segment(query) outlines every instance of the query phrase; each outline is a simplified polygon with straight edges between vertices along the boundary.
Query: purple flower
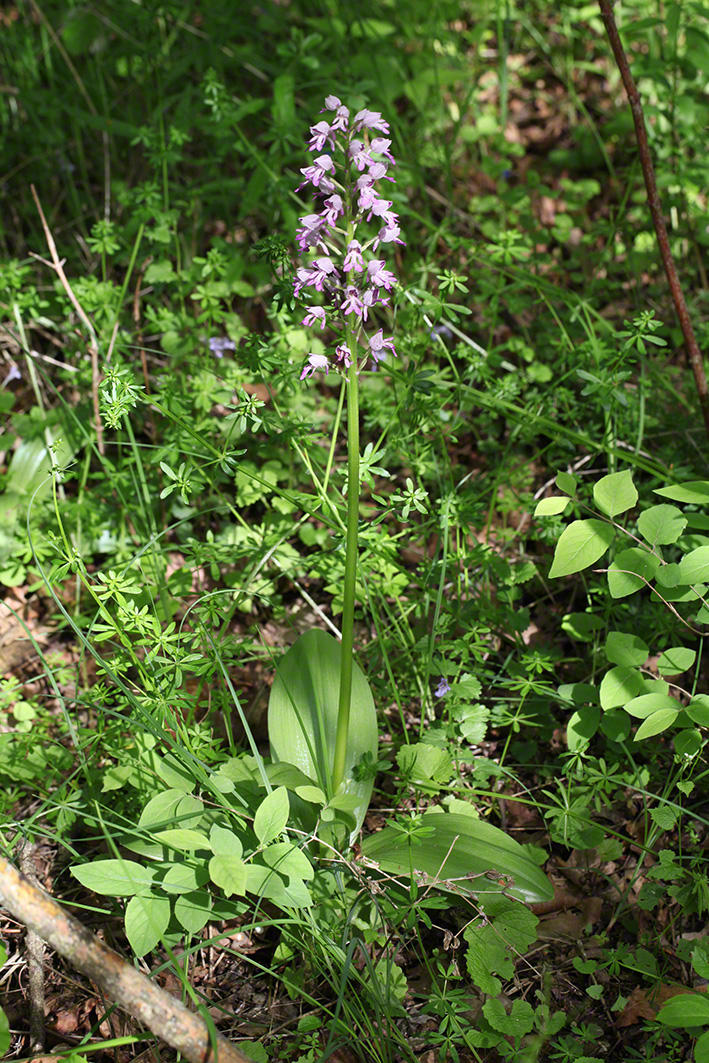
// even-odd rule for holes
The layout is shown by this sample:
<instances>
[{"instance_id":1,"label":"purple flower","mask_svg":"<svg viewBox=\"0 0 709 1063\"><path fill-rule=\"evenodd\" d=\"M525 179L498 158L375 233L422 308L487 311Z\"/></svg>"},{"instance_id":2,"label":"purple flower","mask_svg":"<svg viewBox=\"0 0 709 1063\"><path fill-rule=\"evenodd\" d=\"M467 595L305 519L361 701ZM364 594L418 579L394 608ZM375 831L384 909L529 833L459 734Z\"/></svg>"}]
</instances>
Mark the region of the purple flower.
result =
<instances>
[{"instance_id":1,"label":"purple flower","mask_svg":"<svg viewBox=\"0 0 709 1063\"><path fill-rule=\"evenodd\" d=\"M445 696L450 692L451 688L447 681L445 677L441 677L437 688L434 693L436 697L441 698Z\"/></svg>"},{"instance_id":2,"label":"purple flower","mask_svg":"<svg viewBox=\"0 0 709 1063\"><path fill-rule=\"evenodd\" d=\"M395 184L394 178L387 176L387 168L385 164L381 162L371 162L368 168L369 176L374 180L385 179Z\"/></svg>"},{"instance_id":3,"label":"purple flower","mask_svg":"<svg viewBox=\"0 0 709 1063\"><path fill-rule=\"evenodd\" d=\"M330 155L324 154L317 157L311 166L299 169L306 179L298 187L297 191L309 182L316 188L322 187L323 191L328 192L334 191L334 184L326 175L334 169L333 159Z\"/></svg>"},{"instance_id":4,"label":"purple flower","mask_svg":"<svg viewBox=\"0 0 709 1063\"><path fill-rule=\"evenodd\" d=\"M302 321L303 326L310 326L314 325L316 321L320 321L320 326L321 330L325 328L326 322L326 317L324 308L320 307L308 307L306 315Z\"/></svg>"},{"instance_id":5,"label":"purple flower","mask_svg":"<svg viewBox=\"0 0 709 1063\"><path fill-rule=\"evenodd\" d=\"M377 291L373 289L367 289L362 296L362 317L365 322L368 320L368 313L369 309L378 304L384 306L389 306L389 297L381 297Z\"/></svg>"},{"instance_id":6,"label":"purple flower","mask_svg":"<svg viewBox=\"0 0 709 1063\"><path fill-rule=\"evenodd\" d=\"M342 102L334 95L329 95L325 101L325 110L337 112L335 118L331 124L332 131L338 131L347 132L349 117L349 109L340 103Z\"/></svg>"},{"instance_id":7,"label":"purple flower","mask_svg":"<svg viewBox=\"0 0 709 1063\"><path fill-rule=\"evenodd\" d=\"M296 272L296 280L294 287L295 294L299 295L303 287L310 286L316 290L322 292L325 284L331 277L334 282L339 279L337 271L334 264L328 256L322 256L314 261L309 268L299 268Z\"/></svg>"},{"instance_id":8,"label":"purple flower","mask_svg":"<svg viewBox=\"0 0 709 1063\"><path fill-rule=\"evenodd\" d=\"M354 313L358 316L362 316L363 306L358 288L355 286L351 285L346 288L345 297L341 304L341 309L344 315Z\"/></svg>"},{"instance_id":9,"label":"purple flower","mask_svg":"<svg viewBox=\"0 0 709 1063\"><path fill-rule=\"evenodd\" d=\"M300 250L306 250L310 247L321 245L324 246L323 241L323 234L329 234L330 231L327 225L327 219L317 214L310 214L300 218L302 226L296 233Z\"/></svg>"},{"instance_id":10,"label":"purple flower","mask_svg":"<svg viewBox=\"0 0 709 1063\"><path fill-rule=\"evenodd\" d=\"M336 349L336 355L339 361L343 361L346 369L349 369L352 363L352 356L349 347L345 344L341 344Z\"/></svg>"},{"instance_id":11,"label":"purple flower","mask_svg":"<svg viewBox=\"0 0 709 1063\"><path fill-rule=\"evenodd\" d=\"M359 209L363 212L371 208L379 197L378 192L374 189L372 180L368 175L366 183L356 182L359 189Z\"/></svg>"},{"instance_id":12,"label":"purple flower","mask_svg":"<svg viewBox=\"0 0 709 1063\"><path fill-rule=\"evenodd\" d=\"M324 121L320 121L310 128L311 138L309 145L310 151L321 151L325 144L328 142L332 150L335 150L335 138L330 124Z\"/></svg>"},{"instance_id":13,"label":"purple flower","mask_svg":"<svg viewBox=\"0 0 709 1063\"><path fill-rule=\"evenodd\" d=\"M390 216L396 219L396 215L392 215L389 209L393 205L391 201L388 201L378 196L371 205L367 219L368 222L373 215L383 219L386 221Z\"/></svg>"},{"instance_id":14,"label":"purple flower","mask_svg":"<svg viewBox=\"0 0 709 1063\"><path fill-rule=\"evenodd\" d=\"M383 334L383 330L379 329L375 335L369 338L369 347L371 356L376 365L385 355L386 349L389 349L396 356L393 338L384 339Z\"/></svg>"},{"instance_id":15,"label":"purple flower","mask_svg":"<svg viewBox=\"0 0 709 1063\"><path fill-rule=\"evenodd\" d=\"M394 242L399 244L405 247L405 242L399 238L400 234L400 229L398 224L387 224L379 230L379 232L373 243L372 248L375 252L380 244Z\"/></svg>"},{"instance_id":16,"label":"purple flower","mask_svg":"<svg viewBox=\"0 0 709 1063\"><path fill-rule=\"evenodd\" d=\"M325 370L327 376L329 372L329 363L327 357L323 355L315 354L308 354L307 362L301 373L300 378L302 380L310 376L315 372Z\"/></svg>"},{"instance_id":17,"label":"purple flower","mask_svg":"<svg viewBox=\"0 0 709 1063\"><path fill-rule=\"evenodd\" d=\"M2 384L3 388L13 381L22 379L22 376L17 366L13 362Z\"/></svg>"},{"instance_id":18,"label":"purple flower","mask_svg":"<svg viewBox=\"0 0 709 1063\"><path fill-rule=\"evenodd\" d=\"M210 337L208 342L209 350L218 358L222 358L224 350L235 350L236 346L235 342L229 338L219 337Z\"/></svg>"},{"instance_id":19,"label":"purple flower","mask_svg":"<svg viewBox=\"0 0 709 1063\"><path fill-rule=\"evenodd\" d=\"M375 130L388 134L390 131L387 122L382 118L381 113L363 109L356 114L352 124L353 131L357 132L364 128Z\"/></svg>"},{"instance_id":20,"label":"purple flower","mask_svg":"<svg viewBox=\"0 0 709 1063\"><path fill-rule=\"evenodd\" d=\"M394 165L396 164L393 156L389 150L391 143L391 139L381 138L373 138L370 143L370 150L375 153L383 155Z\"/></svg>"},{"instance_id":21,"label":"purple flower","mask_svg":"<svg viewBox=\"0 0 709 1063\"><path fill-rule=\"evenodd\" d=\"M392 272L384 268L385 264L385 260L371 260L367 266L367 272L369 280L375 287L384 287L388 292L396 281L396 277Z\"/></svg>"},{"instance_id":22,"label":"purple flower","mask_svg":"<svg viewBox=\"0 0 709 1063\"><path fill-rule=\"evenodd\" d=\"M361 245L358 240L353 240L348 244L347 253L343 265L343 271L348 272L352 271L361 273L364 269L364 264Z\"/></svg>"},{"instance_id":23,"label":"purple flower","mask_svg":"<svg viewBox=\"0 0 709 1063\"><path fill-rule=\"evenodd\" d=\"M323 212L323 217L328 225L334 226L339 218L344 212L344 206L342 198L339 194L335 193L324 201L327 210Z\"/></svg>"},{"instance_id":24,"label":"purple flower","mask_svg":"<svg viewBox=\"0 0 709 1063\"><path fill-rule=\"evenodd\" d=\"M359 171L363 171L370 166L373 161L368 148L366 148L363 142L359 140L352 140L349 147L349 155Z\"/></svg>"}]
</instances>

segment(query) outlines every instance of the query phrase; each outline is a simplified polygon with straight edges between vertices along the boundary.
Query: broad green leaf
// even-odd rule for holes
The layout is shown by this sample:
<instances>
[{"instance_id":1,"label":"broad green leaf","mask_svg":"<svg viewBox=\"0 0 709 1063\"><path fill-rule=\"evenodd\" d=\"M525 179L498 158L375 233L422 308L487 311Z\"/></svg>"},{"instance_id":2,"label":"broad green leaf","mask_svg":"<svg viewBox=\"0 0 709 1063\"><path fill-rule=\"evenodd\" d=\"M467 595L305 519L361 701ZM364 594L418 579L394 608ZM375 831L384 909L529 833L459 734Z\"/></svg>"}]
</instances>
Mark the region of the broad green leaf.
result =
<instances>
[{"instance_id":1,"label":"broad green leaf","mask_svg":"<svg viewBox=\"0 0 709 1063\"><path fill-rule=\"evenodd\" d=\"M189 933L194 935L200 932L210 919L212 902L211 898L208 892L204 890L197 890L179 895L174 904L174 914L181 926Z\"/></svg>"},{"instance_id":2,"label":"broad green leaf","mask_svg":"<svg viewBox=\"0 0 709 1063\"><path fill-rule=\"evenodd\" d=\"M561 629L574 638L581 641L591 641L595 633L605 626L602 618L592 613L584 612L567 614L562 618Z\"/></svg>"},{"instance_id":3,"label":"broad green leaf","mask_svg":"<svg viewBox=\"0 0 709 1063\"><path fill-rule=\"evenodd\" d=\"M215 855L210 859L208 867L211 881L222 889L228 897L235 894L239 896L245 895L247 879L247 865L238 857L234 855Z\"/></svg>"},{"instance_id":4,"label":"broad green leaf","mask_svg":"<svg viewBox=\"0 0 709 1063\"><path fill-rule=\"evenodd\" d=\"M312 804L323 805L327 804L327 798L323 791L318 787L310 785L297 786L295 792L302 800Z\"/></svg>"},{"instance_id":5,"label":"broad green leaf","mask_svg":"<svg viewBox=\"0 0 709 1063\"><path fill-rule=\"evenodd\" d=\"M128 940L135 955L141 957L154 949L164 934L170 919L170 900L162 894L151 893L146 895L133 896L126 906L125 919L125 929Z\"/></svg>"},{"instance_id":6,"label":"broad green leaf","mask_svg":"<svg viewBox=\"0 0 709 1063\"><path fill-rule=\"evenodd\" d=\"M191 793L195 788L197 781L189 767L180 761L171 753L157 760L156 769L158 774L168 786L186 793Z\"/></svg>"},{"instance_id":7,"label":"broad green leaf","mask_svg":"<svg viewBox=\"0 0 709 1063\"><path fill-rule=\"evenodd\" d=\"M709 544L692 550L680 560L679 565L681 583L690 585L709 581Z\"/></svg>"},{"instance_id":8,"label":"broad green leaf","mask_svg":"<svg viewBox=\"0 0 709 1063\"><path fill-rule=\"evenodd\" d=\"M690 648L686 647L673 647L664 651L658 660L658 669L661 675L675 676L683 673L693 666L696 659L696 652Z\"/></svg>"},{"instance_id":9,"label":"broad green leaf","mask_svg":"<svg viewBox=\"0 0 709 1063\"><path fill-rule=\"evenodd\" d=\"M158 844L173 849L184 851L194 851L200 849L210 850L210 844L206 834L187 828L175 828L156 832L153 837Z\"/></svg>"},{"instance_id":10,"label":"broad green leaf","mask_svg":"<svg viewBox=\"0 0 709 1063\"><path fill-rule=\"evenodd\" d=\"M557 487L574 498L576 494L577 482L576 477L572 474L563 471L558 473L555 482Z\"/></svg>"},{"instance_id":11,"label":"broad green leaf","mask_svg":"<svg viewBox=\"0 0 709 1063\"><path fill-rule=\"evenodd\" d=\"M282 834L287 824L290 808L287 788L280 786L265 797L256 811L254 819L254 832L262 845L267 845Z\"/></svg>"},{"instance_id":12,"label":"broad green leaf","mask_svg":"<svg viewBox=\"0 0 709 1063\"><path fill-rule=\"evenodd\" d=\"M500 1033L510 1037L520 1038L531 1032L534 1027L534 1011L531 1005L527 1001L518 999L514 1000L509 1014L507 1013L501 1000L494 997L485 1002L482 1009L484 1015L491 1027Z\"/></svg>"},{"instance_id":13,"label":"broad green leaf","mask_svg":"<svg viewBox=\"0 0 709 1063\"><path fill-rule=\"evenodd\" d=\"M645 690L645 684L641 673L634 668L623 666L616 666L608 671L603 678L600 688L600 699L601 705L604 710L621 707Z\"/></svg>"},{"instance_id":14,"label":"broad green leaf","mask_svg":"<svg viewBox=\"0 0 709 1063\"><path fill-rule=\"evenodd\" d=\"M671 999L660 1010L657 1014L657 1020L668 1026L681 1028L701 1026L709 1024L709 998L708 994L681 993Z\"/></svg>"},{"instance_id":15,"label":"broad green leaf","mask_svg":"<svg viewBox=\"0 0 709 1063\"><path fill-rule=\"evenodd\" d=\"M628 714L636 718L644 719L661 710L673 711L675 715L680 712L682 707L678 701L666 693L658 692L641 694L633 698L622 706Z\"/></svg>"},{"instance_id":16,"label":"broad green leaf","mask_svg":"<svg viewBox=\"0 0 709 1063\"><path fill-rule=\"evenodd\" d=\"M6 1014L2 1008L0 1008L0 1056L4 1056L8 1052L11 1042L11 1038L9 1020Z\"/></svg>"},{"instance_id":17,"label":"broad green leaf","mask_svg":"<svg viewBox=\"0 0 709 1063\"><path fill-rule=\"evenodd\" d=\"M637 742L661 733L668 729L676 720L678 713L670 709L661 709L648 716L639 727L634 737L634 741Z\"/></svg>"},{"instance_id":18,"label":"broad green leaf","mask_svg":"<svg viewBox=\"0 0 709 1063\"><path fill-rule=\"evenodd\" d=\"M687 525L687 520L676 507L662 504L652 507L639 515L638 522L638 528L642 536L651 546L672 544L677 541Z\"/></svg>"},{"instance_id":19,"label":"broad green leaf","mask_svg":"<svg viewBox=\"0 0 709 1063\"><path fill-rule=\"evenodd\" d=\"M654 576L661 563L658 557L639 547L632 547L619 552L609 567L608 574L609 590L612 598L621 598L633 593L647 584Z\"/></svg>"},{"instance_id":20,"label":"broad green leaf","mask_svg":"<svg viewBox=\"0 0 709 1063\"><path fill-rule=\"evenodd\" d=\"M585 683L573 683L569 684L563 684L558 687L558 693L560 698L566 701L569 701L576 705L581 705L589 703L593 705L599 704L599 692L597 688L591 684Z\"/></svg>"},{"instance_id":21,"label":"broad green leaf","mask_svg":"<svg viewBox=\"0 0 709 1063\"><path fill-rule=\"evenodd\" d=\"M266 771L270 783L274 786L284 786L291 790L296 791L298 787L310 785L313 786L313 780L307 776L297 767L291 764L282 762L267 764Z\"/></svg>"},{"instance_id":22,"label":"broad green leaf","mask_svg":"<svg viewBox=\"0 0 709 1063\"><path fill-rule=\"evenodd\" d=\"M535 508L534 513L534 517L543 516L557 515L564 512L571 500L568 496L551 496L540 500Z\"/></svg>"},{"instance_id":23,"label":"broad green leaf","mask_svg":"<svg viewBox=\"0 0 709 1063\"><path fill-rule=\"evenodd\" d=\"M701 750L703 743L702 736L700 732L694 729L687 729L682 730L674 736L673 741L675 752L678 756L694 757Z\"/></svg>"},{"instance_id":24,"label":"broad green leaf","mask_svg":"<svg viewBox=\"0 0 709 1063\"><path fill-rule=\"evenodd\" d=\"M295 765L325 793L329 795L337 724L342 647L333 637L320 630L311 630L300 637L279 663L269 702L268 725L272 759ZM346 758L346 792L359 797L359 807L356 813L356 828L351 835L352 840L361 826L370 801L374 782L372 777L355 781L352 771L366 753L377 760L378 732L375 708L368 682L357 664L353 662L351 709Z\"/></svg>"},{"instance_id":25,"label":"broad green leaf","mask_svg":"<svg viewBox=\"0 0 709 1063\"><path fill-rule=\"evenodd\" d=\"M83 885L94 892L110 896L127 897L144 891L150 888L154 881L154 872L133 861L119 858L102 860L71 868L72 875Z\"/></svg>"},{"instance_id":26,"label":"broad green leaf","mask_svg":"<svg viewBox=\"0 0 709 1063\"><path fill-rule=\"evenodd\" d=\"M567 727L567 740L569 750L574 751L586 748L598 729L601 716L601 709L597 706L587 706L573 713L569 720Z\"/></svg>"},{"instance_id":27,"label":"broad green leaf","mask_svg":"<svg viewBox=\"0 0 709 1063\"><path fill-rule=\"evenodd\" d=\"M269 846L261 852L261 857L267 865L285 876L298 878L302 880L308 880L314 877L314 870L310 861L304 851L291 843L287 842L280 842Z\"/></svg>"},{"instance_id":28,"label":"broad green leaf","mask_svg":"<svg viewBox=\"0 0 709 1063\"><path fill-rule=\"evenodd\" d=\"M638 493L633 483L631 471L627 470L606 475L594 485L593 492L594 499L600 511L612 518L634 507L638 499Z\"/></svg>"},{"instance_id":29,"label":"broad green leaf","mask_svg":"<svg viewBox=\"0 0 709 1063\"><path fill-rule=\"evenodd\" d=\"M208 870L202 865L196 867L181 863L175 863L170 866L160 883L163 890L169 894L189 893L205 885L209 880Z\"/></svg>"},{"instance_id":30,"label":"broad green leaf","mask_svg":"<svg viewBox=\"0 0 709 1063\"><path fill-rule=\"evenodd\" d=\"M550 578L573 574L591 566L602 557L612 543L615 533L612 526L595 519L573 521L565 530L560 537L555 549L554 559L549 574Z\"/></svg>"},{"instance_id":31,"label":"broad green leaf","mask_svg":"<svg viewBox=\"0 0 709 1063\"><path fill-rule=\"evenodd\" d=\"M157 794L144 807L138 820L138 827L165 827L169 824L174 824L176 810L178 805L184 796L184 791L177 789L169 789Z\"/></svg>"},{"instance_id":32,"label":"broad green leaf","mask_svg":"<svg viewBox=\"0 0 709 1063\"><path fill-rule=\"evenodd\" d=\"M655 577L657 584L663 588L675 588L681 584L681 577L679 564L673 562L658 567Z\"/></svg>"},{"instance_id":33,"label":"broad green leaf","mask_svg":"<svg viewBox=\"0 0 709 1063\"><path fill-rule=\"evenodd\" d=\"M694 723L700 726L709 728L709 695L703 694L697 694L691 699L689 704L684 711Z\"/></svg>"},{"instance_id":34,"label":"broad green leaf","mask_svg":"<svg viewBox=\"0 0 709 1063\"><path fill-rule=\"evenodd\" d=\"M376 862L385 872L408 876L412 867L441 884L446 880L456 880L457 888L467 888L473 893L500 891L500 886L483 875L491 869L514 877L514 887L509 891L512 896L531 902L550 899L553 892L548 880L520 845L502 831L487 822L456 814L427 812L422 818L421 825L432 828L431 833L407 835L390 826L362 841L362 852L366 858ZM470 874L483 874L467 883Z\"/></svg>"},{"instance_id":35,"label":"broad green leaf","mask_svg":"<svg viewBox=\"0 0 709 1063\"><path fill-rule=\"evenodd\" d=\"M709 501L709 481L692 481L681 485L672 486L658 489L654 489L654 493L666 498L683 503L690 503L707 504Z\"/></svg>"},{"instance_id":36,"label":"broad green leaf","mask_svg":"<svg viewBox=\"0 0 709 1063\"><path fill-rule=\"evenodd\" d=\"M624 632L610 632L607 637L605 648L607 659L613 664L622 665L631 667L643 665L649 656L649 648L639 636Z\"/></svg>"},{"instance_id":37,"label":"broad green leaf","mask_svg":"<svg viewBox=\"0 0 709 1063\"><path fill-rule=\"evenodd\" d=\"M243 846L241 841L238 836L231 831L216 824L210 829L210 843L212 850L215 855L243 857Z\"/></svg>"},{"instance_id":38,"label":"broad green leaf","mask_svg":"<svg viewBox=\"0 0 709 1063\"><path fill-rule=\"evenodd\" d=\"M629 716L621 709L614 708L609 710L603 714L600 723L601 730L609 740L616 742L621 742L626 740L630 734L632 729L632 722Z\"/></svg>"}]
</instances>

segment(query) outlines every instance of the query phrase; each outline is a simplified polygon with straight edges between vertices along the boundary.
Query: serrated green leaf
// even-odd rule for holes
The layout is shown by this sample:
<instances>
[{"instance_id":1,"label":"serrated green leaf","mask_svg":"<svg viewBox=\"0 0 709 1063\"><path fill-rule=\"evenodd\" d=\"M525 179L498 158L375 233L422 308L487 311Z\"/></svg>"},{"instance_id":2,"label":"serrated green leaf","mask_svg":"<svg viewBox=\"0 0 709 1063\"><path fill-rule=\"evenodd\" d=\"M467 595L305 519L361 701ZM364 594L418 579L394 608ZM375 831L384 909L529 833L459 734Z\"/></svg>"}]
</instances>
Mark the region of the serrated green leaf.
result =
<instances>
[{"instance_id":1,"label":"serrated green leaf","mask_svg":"<svg viewBox=\"0 0 709 1063\"><path fill-rule=\"evenodd\" d=\"M591 566L602 557L613 541L615 532L612 526L595 519L573 521L563 532L556 546L553 563L549 573L550 578L573 574Z\"/></svg>"},{"instance_id":2,"label":"serrated green leaf","mask_svg":"<svg viewBox=\"0 0 709 1063\"><path fill-rule=\"evenodd\" d=\"M630 667L643 665L647 660L649 655L649 648L643 640L634 634L623 632L610 632L607 637L605 648L606 655L610 663Z\"/></svg>"},{"instance_id":3,"label":"serrated green leaf","mask_svg":"<svg viewBox=\"0 0 709 1063\"><path fill-rule=\"evenodd\" d=\"M254 819L254 830L261 845L268 845L283 833L287 824L290 808L287 788L279 787L265 797L256 811Z\"/></svg>"},{"instance_id":4,"label":"serrated green leaf","mask_svg":"<svg viewBox=\"0 0 709 1063\"><path fill-rule=\"evenodd\" d=\"M640 533L651 546L672 544L677 541L687 525L687 520L676 507L668 505L657 505L641 513L638 519L638 528Z\"/></svg>"},{"instance_id":5,"label":"serrated green leaf","mask_svg":"<svg viewBox=\"0 0 709 1063\"><path fill-rule=\"evenodd\" d=\"M503 832L485 821L450 813L428 812L422 818L423 826L433 828L430 834L407 836L391 826L362 840L362 851L366 858L377 862L385 872L408 876L412 866L433 881L456 880L457 888L477 893L499 891L499 884L486 878L483 873L491 869L514 877L514 888L509 891L511 895L532 902L550 898L552 893L549 881L519 844ZM466 883L470 873L483 875Z\"/></svg>"},{"instance_id":6,"label":"serrated green leaf","mask_svg":"<svg viewBox=\"0 0 709 1063\"><path fill-rule=\"evenodd\" d=\"M72 875L83 885L94 892L110 896L127 897L148 890L154 882L154 872L133 861L119 858L102 860L70 868Z\"/></svg>"},{"instance_id":7,"label":"serrated green leaf","mask_svg":"<svg viewBox=\"0 0 709 1063\"><path fill-rule=\"evenodd\" d=\"M170 900L162 894L151 893L146 895L133 896L127 904L125 914L125 929L128 940L135 955L141 957L154 949L166 931L170 917Z\"/></svg>"},{"instance_id":8,"label":"serrated green leaf","mask_svg":"<svg viewBox=\"0 0 709 1063\"><path fill-rule=\"evenodd\" d=\"M563 513L571 500L568 496L552 496L540 500L535 508L534 513L534 517L557 515Z\"/></svg>"},{"instance_id":9,"label":"serrated green leaf","mask_svg":"<svg viewBox=\"0 0 709 1063\"><path fill-rule=\"evenodd\" d=\"M594 499L600 511L612 518L634 507L638 499L638 493L633 483L631 470L624 470L605 476L594 485L593 492Z\"/></svg>"}]
</instances>

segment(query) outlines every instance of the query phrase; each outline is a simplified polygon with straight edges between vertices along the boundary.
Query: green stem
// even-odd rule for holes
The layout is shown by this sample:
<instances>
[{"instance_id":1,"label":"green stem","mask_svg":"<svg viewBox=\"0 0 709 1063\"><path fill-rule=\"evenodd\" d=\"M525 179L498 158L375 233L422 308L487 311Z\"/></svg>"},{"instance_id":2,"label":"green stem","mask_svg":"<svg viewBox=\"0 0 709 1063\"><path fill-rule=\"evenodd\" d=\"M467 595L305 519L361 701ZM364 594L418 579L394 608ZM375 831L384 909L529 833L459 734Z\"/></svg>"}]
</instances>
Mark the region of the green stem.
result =
<instances>
[{"instance_id":1,"label":"green stem","mask_svg":"<svg viewBox=\"0 0 709 1063\"><path fill-rule=\"evenodd\" d=\"M358 371L356 348L348 334L348 344L352 353L352 363L348 371L347 418L348 473L347 498L347 525L342 627L342 651L337 726L331 783L333 795L337 792L344 778L350 715L353 663L354 621L358 551L358 529L360 488L359 479L359 416Z\"/></svg>"}]
</instances>

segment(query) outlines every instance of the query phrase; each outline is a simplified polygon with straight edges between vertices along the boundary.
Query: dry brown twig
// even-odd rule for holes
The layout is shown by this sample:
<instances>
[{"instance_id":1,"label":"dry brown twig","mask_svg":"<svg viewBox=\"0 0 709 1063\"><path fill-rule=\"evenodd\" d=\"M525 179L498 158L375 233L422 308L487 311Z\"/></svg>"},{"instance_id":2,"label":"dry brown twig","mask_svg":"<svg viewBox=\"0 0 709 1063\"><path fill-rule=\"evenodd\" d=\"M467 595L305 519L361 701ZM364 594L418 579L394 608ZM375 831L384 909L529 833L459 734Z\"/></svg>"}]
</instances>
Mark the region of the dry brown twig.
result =
<instances>
[{"instance_id":1,"label":"dry brown twig","mask_svg":"<svg viewBox=\"0 0 709 1063\"><path fill-rule=\"evenodd\" d=\"M210 1030L199 1014L190 1011L148 978L129 964L62 908L56 901L0 856L0 902L9 912L99 986L117 1005L144 1025L192 1063L251 1063L250 1059L216 1030L213 1038L218 1053L213 1052Z\"/></svg>"},{"instance_id":2,"label":"dry brown twig","mask_svg":"<svg viewBox=\"0 0 709 1063\"><path fill-rule=\"evenodd\" d=\"M663 264L682 331L704 421L706 433L709 440L709 394L702 355L697 343L687 306L673 259L659 195L647 135L641 98L634 81L613 14L612 0L599 0L600 10L609 40L629 101L635 128L641 165L647 193L648 202Z\"/></svg>"},{"instance_id":3,"label":"dry brown twig","mask_svg":"<svg viewBox=\"0 0 709 1063\"><path fill-rule=\"evenodd\" d=\"M76 312L87 332L89 339L88 348L91 359L92 373L92 396L98 449L101 455L105 454L102 423L100 418L99 395L98 343L95 331L92 323L81 306L73 291L64 271L62 262L59 258L54 240L48 225L34 185L29 185L38 211L51 257L51 264L40 258L44 263L54 270L59 278Z\"/></svg>"}]
</instances>

